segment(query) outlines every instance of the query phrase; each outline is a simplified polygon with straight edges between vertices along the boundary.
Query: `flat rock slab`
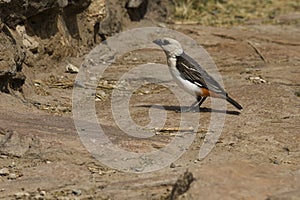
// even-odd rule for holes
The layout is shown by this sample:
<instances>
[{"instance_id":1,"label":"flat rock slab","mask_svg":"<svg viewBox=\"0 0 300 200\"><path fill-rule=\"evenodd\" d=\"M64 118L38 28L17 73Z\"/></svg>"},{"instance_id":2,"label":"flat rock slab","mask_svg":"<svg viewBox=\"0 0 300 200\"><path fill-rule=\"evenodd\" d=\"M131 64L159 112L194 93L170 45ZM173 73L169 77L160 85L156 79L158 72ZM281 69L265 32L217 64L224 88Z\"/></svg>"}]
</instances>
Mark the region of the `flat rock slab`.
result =
<instances>
[{"instance_id":1,"label":"flat rock slab","mask_svg":"<svg viewBox=\"0 0 300 200\"><path fill-rule=\"evenodd\" d=\"M179 195L178 199L283 199L295 199L299 196L300 180L299 112L300 108L298 93L300 89L299 74L299 57L300 47L297 40L300 36L295 26L248 26L232 28L218 28L195 26L176 26L172 27L192 37L208 51L215 61L222 76L226 90L245 107L238 115L234 114L235 109L228 104L225 124L220 138L211 153L203 160L199 161L197 156L208 126L212 112L219 112L211 109L209 101L205 102L200 113L201 125L194 142L185 154L168 167L156 172L141 174L133 174L121 172L108 168L92 157L82 144L75 128L71 113L58 112L54 114L50 109L39 110L29 100L31 98L43 105L58 105L71 106L72 87L51 87L41 84L35 90L45 91L38 94L28 93L28 101L22 101L21 97L0 93L0 134L1 144L0 169L5 169L0 178L0 198L36 198L40 196L50 199L56 198L131 199L165 199L169 196L176 181L188 169L195 179L184 194ZM96 111L101 125L116 144L125 149L135 151L147 151L163 147L174 132L159 132L155 138L145 140L141 143L126 136L114 123L110 108L109 88L115 77L124 70L134 66L137 57L144 63L156 61L165 64L165 58L162 51L146 50L142 52L134 52L127 57L127 61L121 61L111 68L104 77L107 82L107 89L103 91L105 98L96 101ZM168 117L165 130L170 130L176 126L181 114L174 111L179 102L171 97L172 93L165 89L148 85L133 96L130 105L132 118L142 125L149 121L149 106L159 102L165 106ZM64 75L76 79L72 74L65 74L63 65L61 71L52 70L57 77ZM37 74L35 79L46 80L47 74ZM255 82L256 78L249 77L258 77L264 81Z\"/></svg>"}]
</instances>

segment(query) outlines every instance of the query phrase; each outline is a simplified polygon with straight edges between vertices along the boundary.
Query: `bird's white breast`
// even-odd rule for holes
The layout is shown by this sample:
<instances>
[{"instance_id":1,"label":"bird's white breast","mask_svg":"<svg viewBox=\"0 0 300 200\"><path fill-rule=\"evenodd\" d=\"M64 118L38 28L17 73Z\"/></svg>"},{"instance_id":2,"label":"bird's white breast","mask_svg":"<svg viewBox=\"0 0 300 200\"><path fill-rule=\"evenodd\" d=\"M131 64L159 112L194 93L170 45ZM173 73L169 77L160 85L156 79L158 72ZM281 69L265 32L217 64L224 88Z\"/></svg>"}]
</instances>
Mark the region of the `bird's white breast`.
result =
<instances>
[{"instance_id":1,"label":"bird's white breast","mask_svg":"<svg viewBox=\"0 0 300 200\"><path fill-rule=\"evenodd\" d=\"M169 58L167 62L168 62L169 70L173 78L178 85L187 92L192 95L196 97L200 95L201 95L201 93L200 88L196 85L187 80L182 78L182 76L180 76L180 72L177 70L176 65L176 58L171 58L173 57Z\"/></svg>"}]
</instances>

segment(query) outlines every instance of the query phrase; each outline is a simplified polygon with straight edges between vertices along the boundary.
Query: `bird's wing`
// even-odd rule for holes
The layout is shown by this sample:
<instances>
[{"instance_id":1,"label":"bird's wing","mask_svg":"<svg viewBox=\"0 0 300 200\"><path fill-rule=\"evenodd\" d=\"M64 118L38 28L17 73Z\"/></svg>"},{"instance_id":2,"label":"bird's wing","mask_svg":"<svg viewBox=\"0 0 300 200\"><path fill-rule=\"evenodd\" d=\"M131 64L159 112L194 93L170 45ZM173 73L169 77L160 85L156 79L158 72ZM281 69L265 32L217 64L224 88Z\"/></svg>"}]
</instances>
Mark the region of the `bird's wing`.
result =
<instances>
[{"instance_id":1,"label":"bird's wing","mask_svg":"<svg viewBox=\"0 0 300 200\"><path fill-rule=\"evenodd\" d=\"M176 57L176 67L180 72L182 77L195 84L202 88L205 88L219 94L227 94L217 81L206 72L199 64L186 54L182 54L182 55Z\"/></svg>"}]
</instances>

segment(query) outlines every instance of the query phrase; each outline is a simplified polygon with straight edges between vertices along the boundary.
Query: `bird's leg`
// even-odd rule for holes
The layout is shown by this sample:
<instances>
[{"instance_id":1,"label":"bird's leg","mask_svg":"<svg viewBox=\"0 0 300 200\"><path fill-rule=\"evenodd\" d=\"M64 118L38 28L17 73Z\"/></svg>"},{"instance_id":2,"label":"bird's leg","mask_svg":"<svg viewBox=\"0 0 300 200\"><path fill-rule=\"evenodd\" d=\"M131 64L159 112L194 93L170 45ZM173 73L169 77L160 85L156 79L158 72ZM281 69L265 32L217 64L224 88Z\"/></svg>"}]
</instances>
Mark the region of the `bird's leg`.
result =
<instances>
[{"instance_id":1,"label":"bird's leg","mask_svg":"<svg viewBox=\"0 0 300 200\"><path fill-rule=\"evenodd\" d=\"M200 110L200 107L204 101L205 101L207 97L203 97L199 96L198 98L197 96L197 101L190 106L189 111L194 109L198 106Z\"/></svg>"},{"instance_id":2,"label":"bird's leg","mask_svg":"<svg viewBox=\"0 0 300 200\"><path fill-rule=\"evenodd\" d=\"M178 112L189 112L195 108L199 103L201 100L201 96L199 100L199 96L196 101L189 107L186 109L182 109L175 111Z\"/></svg>"},{"instance_id":3,"label":"bird's leg","mask_svg":"<svg viewBox=\"0 0 300 200\"><path fill-rule=\"evenodd\" d=\"M197 104L194 105L194 106L199 104L203 98L201 97L203 96L198 96L197 99Z\"/></svg>"},{"instance_id":4,"label":"bird's leg","mask_svg":"<svg viewBox=\"0 0 300 200\"><path fill-rule=\"evenodd\" d=\"M198 104L199 108L200 108L200 107L204 101L205 101L207 97L203 97L203 99L202 97Z\"/></svg>"},{"instance_id":5,"label":"bird's leg","mask_svg":"<svg viewBox=\"0 0 300 200\"><path fill-rule=\"evenodd\" d=\"M196 101L188 108L189 111L193 109L201 102L202 98L201 96L198 96Z\"/></svg>"},{"instance_id":6,"label":"bird's leg","mask_svg":"<svg viewBox=\"0 0 300 200\"><path fill-rule=\"evenodd\" d=\"M195 109L198 105L200 109L201 104L204 102L207 97L204 97L198 96L196 101L188 108L181 111L182 112L189 112L194 109Z\"/></svg>"}]
</instances>

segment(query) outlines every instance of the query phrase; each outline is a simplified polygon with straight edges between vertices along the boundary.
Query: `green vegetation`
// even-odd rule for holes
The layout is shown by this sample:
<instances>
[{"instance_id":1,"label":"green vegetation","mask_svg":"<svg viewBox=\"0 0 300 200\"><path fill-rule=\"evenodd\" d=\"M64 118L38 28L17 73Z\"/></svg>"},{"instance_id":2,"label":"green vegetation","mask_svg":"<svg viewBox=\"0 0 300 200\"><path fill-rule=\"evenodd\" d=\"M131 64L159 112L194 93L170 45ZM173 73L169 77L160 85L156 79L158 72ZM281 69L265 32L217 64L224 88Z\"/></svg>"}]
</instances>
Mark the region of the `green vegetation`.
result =
<instances>
[{"instance_id":1,"label":"green vegetation","mask_svg":"<svg viewBox=\"0 0 300 200\"><path fill-rule=\"evenodd\" d=\"M300 11L300 0L173 0L175 4L175 21L183 21L187 23L196 23L204 25L222 26L231 25L242 24L249 21L257 19L263 19L263 23L273 23L277 24L281 21L276 20L276 16L293 12Z\"/></svg>"}]
</instances>

